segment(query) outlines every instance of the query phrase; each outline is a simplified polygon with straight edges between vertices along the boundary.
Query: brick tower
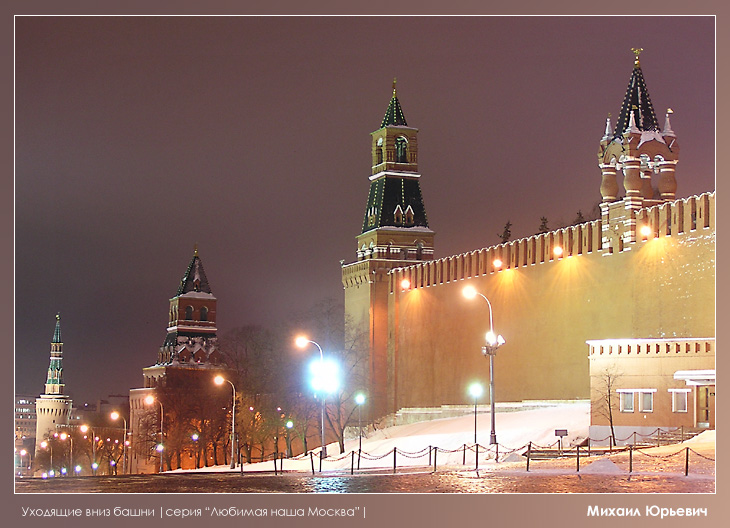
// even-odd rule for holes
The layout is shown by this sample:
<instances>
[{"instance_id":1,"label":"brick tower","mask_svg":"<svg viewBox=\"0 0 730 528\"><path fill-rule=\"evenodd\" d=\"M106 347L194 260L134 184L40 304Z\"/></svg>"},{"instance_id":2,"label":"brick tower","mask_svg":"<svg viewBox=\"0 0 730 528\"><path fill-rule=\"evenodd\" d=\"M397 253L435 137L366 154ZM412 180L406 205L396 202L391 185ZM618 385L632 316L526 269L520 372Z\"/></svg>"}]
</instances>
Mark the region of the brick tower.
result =
<instances>
[{"instance_id":1,"label":"brick tower","mask_svg":"<svg viewBox=\"0 0 730 528\"><path fill-rule=\"evenodd\" d=\"M418 171L418 129L408 126L396 92L396 84L394 79L392 95L379 129L371 133L371 170L368 200L361 231L357 236L356 261L342 266L342 279L345 292L345 313L352 332L364 336L368 354L367 371L364 375L369 396L369 410L372 417L380 417L395 411L388 404L391 398L388 387L392 386L388 378L390 373L388 350L388 316L389 270L433 258L435 233L429 228L420 187L420 175Z\"/></svg>"}]
</instances>

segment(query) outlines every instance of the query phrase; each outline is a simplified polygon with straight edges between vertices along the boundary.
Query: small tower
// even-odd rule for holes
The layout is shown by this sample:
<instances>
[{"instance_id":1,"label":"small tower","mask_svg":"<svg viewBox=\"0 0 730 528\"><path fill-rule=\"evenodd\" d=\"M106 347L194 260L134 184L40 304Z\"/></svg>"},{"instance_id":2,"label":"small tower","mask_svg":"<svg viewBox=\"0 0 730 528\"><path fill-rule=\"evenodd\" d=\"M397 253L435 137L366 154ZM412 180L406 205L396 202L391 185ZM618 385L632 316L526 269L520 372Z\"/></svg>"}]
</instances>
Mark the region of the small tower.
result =
<instances>
[{"instance_id":1,"label":"small tower","mask_svg":"<svg viewBox=\"0 0 730 528\"><path fill-rule=\"evenodd\" d=\"M49 366L45 384L45 391L36 401L37 424L36 429L36 450L43 439L56 431L58 426L64 426L69 424L72 404L72 400L64 393L65 386L63 376L63 344L61 336L60 314L57 314L55 328L51 344Z\"/></svg>"},{"instance_id":2,"label":"small tower","mask_svg":"<svg viewBox=\"0 0 730 528\"><path fill-rule=\"evenodd\" d=\"M671 109L667 110L664 128L660 129L645 82L639 59L642 48L632 48L635 58L628 86L615 127L611 127L610 115L606 122L606 128L599 147L598 160L602 175L600 190L603 200L601 204L603 237L602 244L604 252L623 251L629 249L629 244L636 242L636 216L639 209L675 199L677 185L675 177L675 167L678 161L679 147L669 121ZM619 201L619 184L616 177L620 173L624 174L622 182L625 193L623 199ZM652 177L657 174L657 197L652 184Z\"/></svg>"},{"instance_id":3,"label":"small tower","mask_svg":"<svg viewBox=\"0 0 730 528\"><path fill-rule=\"evenodd\" d=\"M387 318L390 270L433 258L435 234L429 227L420 187L420 175L418 171L418 129L409 127L397 96L396 83L394 79L392 95L379 129L371 133L371 172L368 198L361 231L357 236L356 261L342 267L342 277L345 294L345 310L353 331L366 337L369 356L368 370L365 374L373 416L382 416L395 410L389 406L388 383Z\"/></svg>"}]
</instances>

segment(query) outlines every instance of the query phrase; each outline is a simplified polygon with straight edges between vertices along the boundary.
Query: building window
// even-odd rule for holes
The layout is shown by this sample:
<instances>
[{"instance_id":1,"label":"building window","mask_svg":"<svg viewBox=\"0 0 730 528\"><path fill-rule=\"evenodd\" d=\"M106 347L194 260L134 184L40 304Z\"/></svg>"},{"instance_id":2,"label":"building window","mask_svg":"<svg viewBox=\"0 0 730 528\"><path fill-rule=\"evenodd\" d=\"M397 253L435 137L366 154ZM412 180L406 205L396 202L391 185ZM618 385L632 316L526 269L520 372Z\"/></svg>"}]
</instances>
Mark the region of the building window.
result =
<instances>
[{"instance_id":1,"label":"building window","mask_svg":"<svg viewBox=\"0 0 730 528\"><path fill-rule=\"evenodd\" d=\"M395 139L396 159L396 163L408 163L408 143L405 137L400 136Z\"/></svg>"},{"instance_id":2,"label":"building window","mask_svg":"<svg viewBox=\"0 0 730 528\"><path fill-rule=\"evenodd\" d=\"M206 321L208 320L207 315L208 317L208 311L207 307L202 307L200 311L200 320L202 321Z\"/></svg>"},{"instance_id":3,"label":"building window","mask_svg":"<svg viewBox=\"0 0 730 528\"><path fill-rule=\"evenodd\" d=\"M668 389L672 397L672 412L679 413L684 413L688 412L688 397L689 389L684 389L676 390Z\"/></svg>"},{"instance_id":4,"label":"building window","mask_svg":"<svg viewBox=\"0 0 730 528\"><path fill-rule=\"evenodd\" d=\"M639 412L647 413L648 412L653 412L653 392L639 392Z\"/></svg>"},{"instance_id":5,"label":"building window","mask_svg":"<svg viewBox=\"0 0 730 528\"><path fill-rule=\"evenodd\" d=\"M193 307L191 306L186 306L185 311L185 319L188 320L192 320L193 316Z\"/></svg>"},{"instance_id":6,"label":"building window","mask_svg":"<svg viewBox=\"0 0 730 528\"><path fill-rule=\"evenodd\" d=\"M634 392L619 392L620 406L620 411L627 413L634 413Z\"/></svg>"}]
</instances>

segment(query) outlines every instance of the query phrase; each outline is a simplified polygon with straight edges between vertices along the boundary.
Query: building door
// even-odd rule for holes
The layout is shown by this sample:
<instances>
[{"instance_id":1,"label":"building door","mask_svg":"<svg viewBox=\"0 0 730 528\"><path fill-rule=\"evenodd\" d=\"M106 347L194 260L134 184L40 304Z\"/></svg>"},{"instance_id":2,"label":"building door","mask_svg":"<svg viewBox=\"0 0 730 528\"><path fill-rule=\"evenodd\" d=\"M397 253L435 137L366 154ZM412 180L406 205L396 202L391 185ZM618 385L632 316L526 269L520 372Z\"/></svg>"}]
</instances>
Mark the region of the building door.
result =
<instances>
[{"instance_id":1,"label":"building door","mask_svg":"<svg viewBox=\"0 0 730 528\"><path fill-rule=\"evenodd\" d=\"M697 427L714 429L714 413L715 385L710 386L697 386Z\"/></svg>"}]
</instances>

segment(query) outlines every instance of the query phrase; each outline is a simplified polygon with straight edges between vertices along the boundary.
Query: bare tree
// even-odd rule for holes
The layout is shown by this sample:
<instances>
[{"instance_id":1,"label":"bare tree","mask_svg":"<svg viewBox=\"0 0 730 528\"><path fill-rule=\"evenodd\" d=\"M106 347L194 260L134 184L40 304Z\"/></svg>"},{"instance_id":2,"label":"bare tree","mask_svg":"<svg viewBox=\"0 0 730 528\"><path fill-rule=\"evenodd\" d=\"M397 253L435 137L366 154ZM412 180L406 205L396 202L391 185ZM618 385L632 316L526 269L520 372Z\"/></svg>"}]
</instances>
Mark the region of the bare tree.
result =
<instances>
[{"instance_id":1,"label":"bare tree","mask_svg":"<svg viewBox=\"0 0 730 528\"><path fill-rule=\"evenodd\" d=\"M593 379L591 384L595 389L592 396L592 412L603 417L608 421L610 429L610 439L611 445L616 446L616 438L615 434L613 414L618 405L618 398L616 394L616 387L619 382L621 375L615 366L608 366L599 373L592 376Z\"/></svg>"}]
</instances>

